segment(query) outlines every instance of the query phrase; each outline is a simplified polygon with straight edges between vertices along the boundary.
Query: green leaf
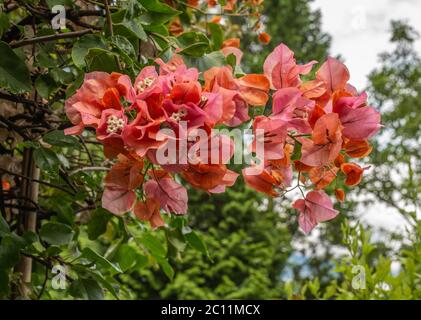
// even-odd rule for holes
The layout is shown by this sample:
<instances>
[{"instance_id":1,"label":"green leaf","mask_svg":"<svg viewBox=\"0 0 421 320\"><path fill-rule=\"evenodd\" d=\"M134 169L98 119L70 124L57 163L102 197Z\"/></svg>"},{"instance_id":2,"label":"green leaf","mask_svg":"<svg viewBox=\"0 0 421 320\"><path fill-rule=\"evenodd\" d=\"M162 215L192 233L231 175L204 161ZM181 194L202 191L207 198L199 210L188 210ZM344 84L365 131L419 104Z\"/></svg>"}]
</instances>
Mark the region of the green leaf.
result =
<instances>
[{"instance_id":1,"label":"green leaf","mask_svg":"<svg viewBox=\"0 0 421 320\"><path fill-rule=\"evenodd\" d=\"M0 215L0 236L4 236L6 234L10 232L10 228L7 222L3 217L4 216Z\"/></svg>"},{"instance_id":2,"label":"green leaf","mask_svg":"<svg viewBox=\"0 0 421 320\"><path fill-rule=\"evenodd\" d=\"M94 48L89 50L89 51L85 58L88 68L89 72L96 71L102 71L110 73L118 70L118 66L117 66L115 58L115 54L108 50L101 49L97 48Z\"/></svg>"},{"instance_id":3,"label":"green leaf","mask_svg":"<svg viewBox=\"0 0 421 320\"><path fill-rule=\"evenodd\" d=\"M20 256L20 251L25 245L25 241L18 236L14 234L4 236L1 240L0 245L0 269L6 268L10 268L14 266L19 262Z\"/></svg>"},{"instance_id":4,"label":"green leaf","mask_svg":"<svg viewBox=\"0 0 421 320\"><path fill-rule=\"evenodd\" d=\"M86 65L85 59L90 49L94 48L98 48L107 49L106 45L104 41L100 36L90 34L82 37L74 44L72 51L72 59L74 63L78 68L83 69Z\"/></svg>"},{"instance_id":5,"label":"green leaf","mask_svg":"<svg viewBox=\"0 0 421 320\"><path fill-rule=\"evenodd\" d=\"M212 23L208 23L208 29L209 27L211 37L212 45L213 50L220 50L223 42L224 34L222 28L220 24Z\"/></svg>"},{"instance_id":6,"label":"green leaf","mask_svg":"<svg viewBox=\"0 0 421 320\"><path fill-rule=\"evenodd\" d=\"M184 251L186 247L186 241L183 235L179 229L174 228L172 229L167 230L167 237L169 244L179 251L180 252Z\"/></svg>"},{"instance_id":7,"label":"green leaf","mask_svg":"<svg viewBox=\"0 0 421 320\"><path fill-rule=\"evenodd\" d=\"M35 232L31 231L25 231L22 236L22 238L26 243L28 245L32 244L39 241L39 237L38 236Z\"/></svg>"},{"instance_id":8,"label":"green leaf","mask_svg":"<svg viewBox=\"0 0 421 320\"><path fill-rule=\"evenodd\" d=\"M291 156L291 160L300 160L301 158L301 154L302 144L296 141L293 152Z\"/></svg>"},{"instance_id":9,"label":"green leaf","mask_svg":"<svg viewBox=\"0 0 421 320\"><path fill-rule=\"evenodd\" d=\"M168 261L166 257L166 251L160 240L159 240L150 234L145 234L140 240L141 242L155 259L157 261L161 268L169 279L172 280L174 276L174 271Z\"/></svg>"},{"instance_id":10,"label":"green leaf","mask_svg":"<svg viewBox=\"0 0 421 320\"><path fill-rule=\"evenodd\" d=\"M44 253L47 257L59 255L62 250L61 251L60 247L56 246L51 246L49 247L48 247L46 251Z\"/></svg>"},{"instance_id":11,"label":"green leaf","mask_svg":"<svg viewBox=\"0 0 421 320\"><path fill-rule=\"evenodd\" d=\"M172 282L175 273L174 270L167 260L166 258L160 257L155 257L158 263L165 274Z\"/></svg>"},{"instance_id":12,"label":"green leaf","mask_svg":"<svg viewBox=\"0 0 421 320\"><path fill-rule=\"evenodd\" d=\"M44 75L39 75L35 81L35 87L39 95L43 98L48 99L52 94L58 90L58 88L57 84L53 78L48 74L42 74Z\"/></svg>"},{"instance_id":13,"label":"green leaf","mask_svg":"<svg viewBox=\"0 0 421 320\"><path fill-rule=\"evenodd\" d=\"M82 84L84 80L84 72L78 72L78 74L75 79L68 87L66 91L66 98L68 98L73 95L76 91Z\"/></svg>"},{"instance_id":14,"label":"green leaf","mask_svg":"<svg viewBox=\"0 0 421 320\"><path fill-rule=\"evenodd\" d=\"M162 258L166 256L166 251L160 240L159 240L150 234L149 233L140 238L141 243L146 247L146 248L150 253L152 255L156 258L158 257L162 257Z\"/></svg>"},{"instance_id":15,"label":"green leaf","mask_svg":"<svg viewBox=\"0 0 421 320\"><path fill-rule=\"evenodd\" d=\"M30 74L28 69L25 63L10 47L6 42L0 41L0 87L4 88L12 92L17 94L27 92L31 90L31 83Z\"/></svg>"},{"instance_id":16,"label":"green leaf","mask_svg":"<svg viewBox=\"0 0 421 320\"><path fill-rule=\"evenodd\" d=\"M56 172L58 169L60 162L60 161L57 156L52 150L44 148L39 148L34 151L34 159L37 166L42 170L44 170L50 172Z\"/></svg>"},{"instance_id":17,"label":"green leaf","mask_svg":"<svg viewBox=\"0 0 421 320\"><path fill-rule=\"evenodd\" d=\"M139 39L143 41L147 41L148 40L147 35L144 30L141 23L140 18L133 18L129 20L124 20L120 23L114 25L114 34L119 35L126 35L128 34Z\"/></svg>"},{"instance_id":18,"label":"green leaf","mask_svg":"<svg viewBox=\"0 0 421 320\"><path fill-rule=\"evenodd\" d=\"M3 296L7 296L10 292L9 277L9 271L6 269L0 269L0 299L2 295Z\"/></svg>"},{"instance_id":19,"label":"green leaf","mask_svg":"<svg viewBox=\"0 0 421 320\"><path fill-rule=\"evenodd\" d=\"M178 15L183 12L176 10L169 6L163 3L158 0L138 0L141 4L147 11L147 13L143 14L141 18L142 23L147 24L151 24L156 25L165 23L172 19L173 17Z\"/></svg>"},{"instance_id":20,"label":"green leaf","mask_svg":"<svg viewBox=\"0 0 421 320\"><path fill-rule=\"evenodd\" d=\"M108 211L102 208L98 208L92 212L92 215L90 220L88 223L88 227L87 231L89 239L91 240L95 240L106 231L107 225L112 216L111 215Z\"/></svg>"},{"instance_id":21,"label":"green leaf","mask_svg":"<svg viewBox=\"0 0 421 320\"><path fill-rule=\"evenodd\" d=\"M190 56L184 56L184 60L186 64L190 67L196 67L199 71L203 72L215 66L224 66L226 61L224 55L219 51L215 51L208 54L204 54L203 56L199 58Z\"/></svg>"},{"instance_id":22,"label":"green leaf","mask_svg":"<svg viewBox=\"0 0 421 320\"><path fill-rule=\"evenodd\" d=\"M81 255L79 258L84 258L92 262L96 263L102 267L108 270L112 270L118 273L121 273L122 271L120 267L112 263L91 249L89 248L84 248Z\"/></svg>"},{"instance_id":23,"label":"green leaf","mask_svg":"<svg viewBox=\"0 0 421 320\"><path fill-rule=\"evenodd\" d=\"M85 274L89 277L94 279L99 283L101 284L103 288L107 289L116 299L119 299L118 295L112 283L115 283L114 279L110 278L106 278L98 271L100 270L93 270L82 265L78 264L77 264L73 266L73 268L76 272L81 274Z\"/></svg>"},{"instance_id":24,"label":"green leaf","mask_svg":"<svg viewBox=\"0 0 421 320\"><path fill-rule=\"evenodd\" d=\"M209 257L209 253L206 245L202 238L195 232L190 229L189 227L185 227L184 229L183 227L183 233L187 241L191 247Z\"/></svg>"},{"instance_id":25,"label":"green leaf","mask_svg":"<svg viewBox=\"0 0 421 320\"><path fill-rule=\"evenodd\" d=\"M45 224L41 227L39 235L40 235L41 239L53 245L63 245L69 243L73 238L75 233L70 226L60 223L54 222L50 222Z\"/></svg>"},{"instance_id":26,"label":"green leaf","mask_svg":"<svg viewBox=\"0 0 421 320\"><path fill-rule=\"evenodd\" d=\"M144 25L144 30L155 33L165 36L169 36L168 28L164 25L162 24L158 24L160 25Z\"/></svg>"},{"instance_id":27,"label":"green leaf","mask_svg":"<svg viewBox=\"0 0 421 320\"><path fill-rule=\"evenodd\" d=\"M80 278L80 279L73 281L71 285L69 290L70 294L74 297L79 298L86 300L100 300L104 299L104 294L102 288L96 280L90 279Z\"/></svg>"},{"instance_id":28,"label":"green leaf","mask_svg":"<svg viewBox=\"0 0 421 320\"><path fill-rule=\"evenodd\" d=\"M206 35L200 32L186 32L177 37L179 44L182 49L180 53L188 55L197 57L201 57L209 48L209 40Z\"/></svg>"},{"instance_id":29,"label":"green leaf","mask_svg":"<svg viewBox=\"0 0 421 320\"><path fill-rule=\"evenodd\" d=\"M50 74L54 80L55 82L60 83L64 85L69 85L73 83L74 79L73 74L62 69L58 68L52 68L54 69L50 69Z\"/></svg>"},{"instance_id":30,"label":"green leaf","mask_svg":"<svg viewBox=\"0 0 421 320\"><path fill-rule=\"evenodd\" d=\"M227 63L233 68L237 67L236 66L236 57L233 53L229 54L226 58Z\"/></svg>"},{"instance_id":31,"label":"green leaf","mask_svg":"<svg viewBox=\"0 0 421 320\"><path fill-rule=\"evenodd\" d=\"M74 137L73 136L65 135L63 131L61 130L56 130L48 132L43 138L43 141L49 144L54 146L65 147L75 148L78 144L78 140Z\"/></svg>"},{"instance_id":32,"label":"green leaf","mask_svg":"<svg viewBox=\"0 0 421 320\"><path fill-rule=\"evenodd\" d=\"M140 255L135 249L128 244L122 244L118 249L113 258L113 261L117 262L121 268L123 272L124 272L132 268L137 265L138 259L138 255Z\"/></svg>"},{"instance_id":33,"label":"green leaf","mask_svg":"<svg viewBox=\"0 0 421 320\"><path fill-rule=\"evenodd\" d=\"M123 36L119 35L112 37L112 43L119 55L121 59L121 60L125 62L127 66L132 66L135 62L136 64L136 51L132 43L129 39ZM130 74L126 68L128 74ZM137 38L136 41L137 43Z\"/></svg>"},{"instance_id":34,"label":"green leaf","mask_svg":"<svg viewBox=\"0 0 421 320\"><path fill-rule=\"evenodd\" d=\"M38 46L34 66L40 67L43 68L52 68L56 66L57 64L57 60L52 57L51 53L48 49L43 46Z\"/></svg>"},{"instance_id":35,"label":"green leaf","mask_svg":"<svg viewBox=\"0 0 421 320\"><path fill-rule=\"evenodd\" d=\"M9 29L10 25L10 22L7 14L3 12L0 12L0 38L2 37L5 31Z\"/></svg>"},{"instance_id":36,"label":"green leaf","mask_svg":"<svg viewBox=\"0 0 421 320\"><path fill-rule=\"evenodd\" d=\"M126 38L122 36L118 35L116 35L111 38L113 44L118 48L125 52L126 54L134 56L135 54L135 50L133 46L130 41Z\"/></svg>"}]
</instances>

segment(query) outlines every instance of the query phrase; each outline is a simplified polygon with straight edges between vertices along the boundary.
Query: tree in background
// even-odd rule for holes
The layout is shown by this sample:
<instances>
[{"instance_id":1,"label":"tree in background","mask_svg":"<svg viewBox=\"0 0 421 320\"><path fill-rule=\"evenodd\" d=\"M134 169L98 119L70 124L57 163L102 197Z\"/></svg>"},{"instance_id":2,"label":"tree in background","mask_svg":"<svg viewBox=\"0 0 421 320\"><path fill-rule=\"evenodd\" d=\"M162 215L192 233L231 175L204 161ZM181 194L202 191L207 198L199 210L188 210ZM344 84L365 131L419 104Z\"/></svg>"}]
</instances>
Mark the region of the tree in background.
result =
<instances>
[{"instance_id":1,"label":"tree in background","mask_svg":"<svg viewBox=\"0 0 421 320\"><path fill-rule=\"evenodd\" d=\"M247 48L247 52L255 53L246 56L244 65L256 72L260 72L259 68L262 64L265 56L273 50L276 45L282 42L288 45L289 48L296 53L296 57L298 61L309 61L313 60L322 61L327 57L331 39L330 35L322 31L321 24L321 11L311 9L311 1L293 0L265 0L262 21L265 32L269 34L271 38L270 42L266 45L257 42L257 35L248 33L245 27L241 38L243 45L243 49Z\"/></svg>"},{"instance_id":2,"label":"tree in background","mask_svg":"<svg viewBox=\"0 0 421 320\"><path fill-rule=\"evenodd\" d=\"M190 192L190 210L189 224L196 231L200 231L209 250L209 256L204 255L197 251L187 248L177 257L173 257L176 273L173 282L169 281L163 274L148 271L137 274L133 274L129 282L140 298L207 299L257 299L278 298L282 296L282 288L280 284L280 274L290 253L291 247L291 236L285 221L265 198L240 185L212 198L204 192Z\"/></svg>"},{"instance_id":3,"label":"tree in background","mask_svg":"<svg viewBox=\"0 0 421 320\"><path fill-rule=\"evenodd\" d=\"M373 175L369 177L361 188L373 194L377 200L398 211L411 223L416 219L416 212L421 206L421 154L419 146L421 142L421 62L420 57L413 47L414 41L420 38L418 32L402 21L393 21L391 41L397 46L394 52L380 54L382 66L371 73L370 78L370 91L373 101L381 110L384 127L383 134L376 139L375 151L370 159L373 164Z\"/></svg>"}]
</instances>

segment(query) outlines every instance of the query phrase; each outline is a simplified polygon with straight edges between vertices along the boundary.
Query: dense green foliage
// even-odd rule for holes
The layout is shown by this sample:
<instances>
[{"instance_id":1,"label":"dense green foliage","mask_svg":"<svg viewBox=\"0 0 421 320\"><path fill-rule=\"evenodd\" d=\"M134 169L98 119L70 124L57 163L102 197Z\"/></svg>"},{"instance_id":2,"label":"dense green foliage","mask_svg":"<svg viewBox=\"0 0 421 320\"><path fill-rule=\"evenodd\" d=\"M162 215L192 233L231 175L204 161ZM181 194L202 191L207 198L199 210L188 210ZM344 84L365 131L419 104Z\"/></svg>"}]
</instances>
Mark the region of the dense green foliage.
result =
<instances>
[{"instance_id":1,"label":"dense green foliage","mask_svg":"<svg viewBox=\"0 0 421 320\"><path fill-rule=\"evenodd\" d=\"M223 194L211 197L204 193L190 192L190 224L194 230L202 232L210 253L209 257L192 250L186 250L178 257L174 259L176 274L173 281L169 281L163 277L159 277L155 274L141 274L132 276L138 280L143 276L150 281L137 281L143 285L138 285L138 296L144 298L157 297L187 299L263 299L280 297L282 290L280 279L280 272L285 264L291 249L291 237L285 219L280 218L272 203L257 195L251 190L239 186Z\"/></svg>"}]
</instances>

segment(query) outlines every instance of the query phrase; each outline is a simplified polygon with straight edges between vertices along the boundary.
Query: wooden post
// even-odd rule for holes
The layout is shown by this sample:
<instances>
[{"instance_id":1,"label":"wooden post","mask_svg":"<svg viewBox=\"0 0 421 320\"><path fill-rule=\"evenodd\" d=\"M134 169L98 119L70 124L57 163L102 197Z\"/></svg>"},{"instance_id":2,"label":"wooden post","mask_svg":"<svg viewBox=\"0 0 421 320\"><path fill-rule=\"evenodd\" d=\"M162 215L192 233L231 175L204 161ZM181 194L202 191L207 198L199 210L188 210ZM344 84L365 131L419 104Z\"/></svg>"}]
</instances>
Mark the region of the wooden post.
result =
<instances>
[{"instance_id":1,"label":"wooden post","mask_svg":"<svg viewBox=\"0 0 421 320\"><path fill-rule=\"evenodd\" d=\"M19 286L20 295L24 298L29 298L31 291L30 287L32 272L32 259L28 257L22 257L21 261L17 267L17 271L21 273L21 280ZM33 180L29 181L25 179L22 179L21 197L25 200L22 200L24 207L33 207L33 202L38 203L39 184ZM29 231L36 232L37 214L36 210L29 210L21 209L19 216L19 232L22 233ZM22 174L33 179L38 180L40 176L40 170L36 166L33 157L33 149L24 148Z\"/></svg>"}]
</instances>

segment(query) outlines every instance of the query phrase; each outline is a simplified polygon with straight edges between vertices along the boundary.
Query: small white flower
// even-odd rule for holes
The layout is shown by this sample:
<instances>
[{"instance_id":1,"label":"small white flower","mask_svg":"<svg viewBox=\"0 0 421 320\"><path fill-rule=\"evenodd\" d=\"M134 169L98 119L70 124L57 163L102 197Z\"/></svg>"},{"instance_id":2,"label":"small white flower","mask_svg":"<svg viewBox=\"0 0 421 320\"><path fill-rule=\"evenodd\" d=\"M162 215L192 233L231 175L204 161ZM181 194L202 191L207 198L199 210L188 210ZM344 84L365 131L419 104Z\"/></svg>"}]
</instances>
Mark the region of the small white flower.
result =
<instances>
[{"instance_id":1,"label":"small white flower","mask_svg":"<svg viewBox=\"0 0 421 320\"><path fill-rule=\"evenodd\" d=\"M107 128L106 132L109 133L115 133L119 131L123 128L125 124L123 119L116 117L118 116L112 115L107 119Z\"/></svg>"}]
</instances>

